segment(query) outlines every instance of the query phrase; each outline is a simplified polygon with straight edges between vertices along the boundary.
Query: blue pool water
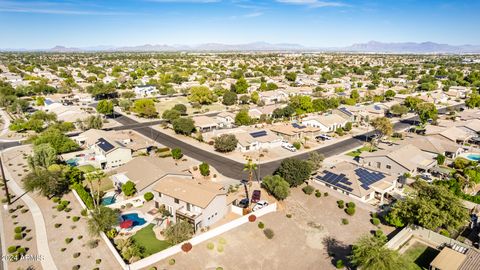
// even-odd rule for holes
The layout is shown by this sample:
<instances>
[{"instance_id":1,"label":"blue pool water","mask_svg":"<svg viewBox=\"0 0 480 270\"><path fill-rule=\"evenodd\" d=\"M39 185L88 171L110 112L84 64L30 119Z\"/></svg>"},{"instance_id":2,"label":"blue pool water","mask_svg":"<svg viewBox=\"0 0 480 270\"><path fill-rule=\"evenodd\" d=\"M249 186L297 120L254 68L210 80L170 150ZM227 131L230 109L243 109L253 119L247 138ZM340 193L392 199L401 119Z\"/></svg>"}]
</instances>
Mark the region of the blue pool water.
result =
<instances>
[{"instance_id":1,"label":"blue pool water","mask_svg":"<svg viewBox=\"0 0 480 270\"><path fill-rule=\"evenodd\" d=\"M475 161L480 161L480 154L468 154L466 157L470 160Z\"/></svg>"},{"instance_id":2,"label":"blue pool water","mask_svg":"<svg viewBox=\"0 0 480 270\"><path fill-rule=\"evenodd\" d=\"M80 159L76 158L71 158L67 160L66 159L66 163L71 166L77 166L78 164L78 160Z\"/></svg>"},{"instance_id":3,"label":"blue pool water","mask_svg":"<svg viewBox=\"0 0 480 270\"><path fill-rule=\"evenodd\" d=\"M114 196L110 196L106 197L103 197L101 201L101 204L104 205L108 205L112 204L116 202L116 200Z\"/></svg>"},{"instance_id":4,"label":"blue pool water","mask_svg":"<svg viewBox=\"0 0 480 270\"><path fill-rule=\"evenodd\" d=\"M146 223L146 220L140 217L139 217L137 213L128 213L130 214L125 214L121 216L122 218L122 220L133 220L133 227L136 226L140 226Z\"/></svg>"}]
</instances>

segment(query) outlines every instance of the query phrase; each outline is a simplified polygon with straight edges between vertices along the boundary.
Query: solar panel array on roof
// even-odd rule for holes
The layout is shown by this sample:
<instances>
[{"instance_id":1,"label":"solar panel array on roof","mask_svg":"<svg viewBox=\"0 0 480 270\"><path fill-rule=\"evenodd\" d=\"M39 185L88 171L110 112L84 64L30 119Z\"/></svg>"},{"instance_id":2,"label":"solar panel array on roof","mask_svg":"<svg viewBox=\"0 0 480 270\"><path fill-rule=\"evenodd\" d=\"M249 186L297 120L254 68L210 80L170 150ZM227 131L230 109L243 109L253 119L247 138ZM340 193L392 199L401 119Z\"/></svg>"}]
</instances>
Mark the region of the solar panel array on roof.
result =
<instances>
[{"instance_id":1,"label":"solar panel array on roof","mask_svg":"<svg viewBox=\"0 0 480 270\"><path fill-rule=\"evenodd\" d=\"M105 152L109 152L110 150L114 149L114 146L103 138L99 138L97 142L97 145Z\"/></svg>"},{"instance_id":2,"label":"solar panel array on roof","mask_svg":"<svg viewBox=\"0 0 480 270\"><path fill-rule=\"evenodd\" d=\"M338 109L340 110L340 111L350 116L353 116L353 113L347 110L347 109L343 107Z\"/></svg>"},{"instance_id":3,"label":"solar panel array on roof","mask_svg":"<svg viewBox=\"0 0 480 270\"><path fill-rule=\"evenodd\" d=\"M306 128L306 126L297 124L298 123L293 123L292 125L293 127L298 129L302 129Z\"/></svg>"},{"instance_id":4,"label":"solar panel array on roof","mask_svg":"<svg viewBox=\"0 0 480 270\"><path fill-rule=\"evenodd\" d=\"M267 132L264 130L260 131L250 133L250 134L253 138L262 137L267 135Z\"/></svg>"},{"instance_id":5,"label":"solar panel array on roof","mask_svg":"<svg viewBox=\"0 0 480 270\"><path fill-rule=\"evenodd\" d=\"M353 191L353 189L349 186L352 185L352 182L348 181L348 179L345 174L336 174L325 170L323 171L324 175L322 176L320 176L320 175L316 177L317 179L337 187L349 192Z\"/></svg>"},{"instance_id":6,"label":"solar panel array on roof","mask_svg":"<svg viewBox=\"0 0 480 270\"><path fill-rule=\"evenodd\" d=\"M359 178L359 181L363 184L361 185L364 189L368 190L370 186L371 185L385 178L385 174L378 172L373 172L362 168L358 168L354 170L356 174Z\"/></svg>"}]
</instances>

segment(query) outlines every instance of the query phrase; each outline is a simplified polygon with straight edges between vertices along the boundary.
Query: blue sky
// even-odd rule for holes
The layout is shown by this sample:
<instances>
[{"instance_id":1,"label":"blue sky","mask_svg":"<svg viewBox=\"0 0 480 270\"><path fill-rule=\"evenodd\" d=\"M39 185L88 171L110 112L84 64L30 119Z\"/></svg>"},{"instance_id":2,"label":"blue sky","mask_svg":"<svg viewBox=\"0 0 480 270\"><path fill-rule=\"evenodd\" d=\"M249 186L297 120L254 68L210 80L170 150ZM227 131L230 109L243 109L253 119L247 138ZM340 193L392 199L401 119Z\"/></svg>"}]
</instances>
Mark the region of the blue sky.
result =
<instances>
[{"instance_id":1,"label":"blue sky","mask_svg":"<svg viewBox=\"0 0 480 270\"><path fill-rule=\"evenodd\" d=\"M77 47L104 45L129 46L147 44L196 44L214 42L233 44L263 41L274 43L296 43L308 46L328 47L333 46L344 46L372 40L387 42L398 42L411 41L418 42L429 41L453 44L480 44L479 20L480 1L428 0L273 0L102 0L95 1L88 0L0 0L0 48L48 48L58 45Z\"/></svg>"}]
</instances>

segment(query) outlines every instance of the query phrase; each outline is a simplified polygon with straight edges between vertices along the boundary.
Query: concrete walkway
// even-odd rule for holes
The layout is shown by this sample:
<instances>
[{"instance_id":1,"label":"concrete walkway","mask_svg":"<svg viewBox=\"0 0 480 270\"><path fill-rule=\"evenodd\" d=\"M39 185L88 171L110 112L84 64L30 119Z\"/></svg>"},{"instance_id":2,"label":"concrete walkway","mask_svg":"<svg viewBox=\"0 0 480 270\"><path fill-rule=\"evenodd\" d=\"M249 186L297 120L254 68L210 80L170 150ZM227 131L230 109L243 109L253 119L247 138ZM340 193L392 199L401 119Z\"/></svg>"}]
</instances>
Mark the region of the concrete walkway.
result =
<instances>
[{"instance_id":1,"label":"concrete walkway","mask_svg":"<svg viewBox=\"0 0 480 270\"><path fill-rule=\"evenodd\" d=\"M9 130L10 123L10 119L4 110L0 110L0 114L2 118L3 122L3 127L0 133L0 136L2 136L6 134Z\"/></svg>"},{"instance_id":2,"label":"concrete walkway","mask_svg":"<svg viewBox=\"0 0 480 270\"><path fill-rule=\"evenodd\" d=\"M34 255L39 255L43 256L41 263L43 269L54 270L58 269L56 266L52 256L50 250L48 243L48 239L45 225L45 221L42 213L39 207L35 201L14 181L10 174L8 170L5 170L5 175L8 180L7 184L9 188L10 192L15 194L23 200L30 210L33 217L36 235L37 247L39 254L31 254Z\"/></svg>"}]
</instances>

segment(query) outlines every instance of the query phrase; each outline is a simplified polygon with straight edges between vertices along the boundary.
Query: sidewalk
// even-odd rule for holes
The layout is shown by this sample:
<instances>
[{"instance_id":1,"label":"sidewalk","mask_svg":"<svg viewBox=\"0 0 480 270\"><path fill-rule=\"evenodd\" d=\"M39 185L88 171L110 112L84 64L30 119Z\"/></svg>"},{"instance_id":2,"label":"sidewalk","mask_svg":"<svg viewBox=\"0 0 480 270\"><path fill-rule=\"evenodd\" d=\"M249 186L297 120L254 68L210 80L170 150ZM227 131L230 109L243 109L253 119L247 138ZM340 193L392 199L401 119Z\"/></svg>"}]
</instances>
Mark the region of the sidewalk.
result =
<instances>
[{"instance_id":1,"label":"sidewalk","mask_svg":"<svg viewBox=\"0 0 480 270\"><path fill-rule=\"evenodd\" d=\"M5 169L5 175L7 179L11 179L7 183L11 193L15 194L23 200L30 210L33 217L36 235L37 249L42 253L37 255L43 255L41 263L43 269L54 270L58 269L56 266L52 256L50 250L48 243L48 239L45 226L45 221L42 213L36 202L15 182L11 176L9 171Z\"/></svg>"}]
</instances>

